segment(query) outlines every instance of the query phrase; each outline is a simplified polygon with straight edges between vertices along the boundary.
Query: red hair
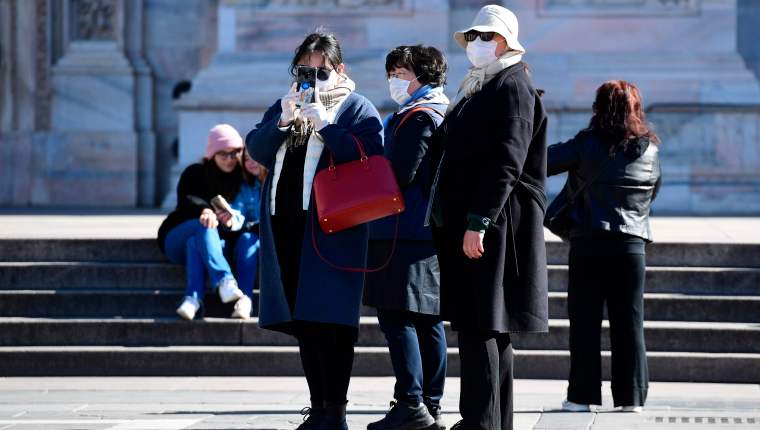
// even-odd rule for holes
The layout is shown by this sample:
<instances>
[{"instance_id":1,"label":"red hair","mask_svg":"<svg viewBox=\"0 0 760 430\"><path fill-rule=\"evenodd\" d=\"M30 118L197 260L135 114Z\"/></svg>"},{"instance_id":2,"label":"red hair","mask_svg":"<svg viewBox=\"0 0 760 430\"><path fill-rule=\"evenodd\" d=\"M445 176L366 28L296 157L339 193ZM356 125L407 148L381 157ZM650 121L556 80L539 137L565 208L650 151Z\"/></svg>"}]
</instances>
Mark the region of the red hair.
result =
<instances>
[{"instance_id":1,"label":"red hair","mask_svg":"<svg viewBox=\"0 0 760 430\"><path fill-rule=\"evenodd\" d=\"M641 137L645 137L655 144L659 144L659 139L647 123L642 105L640 92L634 84L620 80L612 80L604 83L597 89L596 98L592 108L594 112L589 125L590 129L597 130L613 138L616 144L623 141L627 142Z\"/></svg>"}]
</instances>

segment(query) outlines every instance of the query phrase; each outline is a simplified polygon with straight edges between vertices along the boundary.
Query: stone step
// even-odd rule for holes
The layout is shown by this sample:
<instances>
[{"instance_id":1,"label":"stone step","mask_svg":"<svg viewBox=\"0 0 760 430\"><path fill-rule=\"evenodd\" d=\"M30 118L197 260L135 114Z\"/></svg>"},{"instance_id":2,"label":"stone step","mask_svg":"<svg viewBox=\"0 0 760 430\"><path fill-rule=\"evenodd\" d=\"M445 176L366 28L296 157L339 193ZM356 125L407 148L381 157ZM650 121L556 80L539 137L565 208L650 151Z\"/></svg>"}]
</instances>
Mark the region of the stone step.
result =
<instances>
[{"instance_id":1,"label":"stone step","mask_svg":"<svg viewBox=\"0 0 760 430\"><path fill-rule=\"evenodd\" d=\"M0 262L0 290L34 289L40 287L48 290L93 288L164 289L169 288L180 289L184 287L184 269L180 266L165 263L109 262ZM648 292L659 293L702 294L711 295L760 295L760 268L672 267L657 267L647 267L646 288ZM550 265L549 270L549 284L552 291L566 291L568 268L562 265Z\"/></svg>"},{"instance_id":2,"label":"stone step","mask_svg":"<svg viewBox=\"0 0 760 430\"><path fill-rule=\"evenodd\" d=\"M159 290L141 289L72 289L50 290L0 290L0 317L67 318L81 317L90 318L103 318L114 317L137 318L172 317L184 294L183 289L163 289ZM645 317L650 320L667 321L740 322L757 322L760 314L760 296L710 296L675 294L645 293ZM549 297L549 318L567 318L567 292L550 292ZM226 317L232 313L232 305L222 305L212 292L205 297L206 308L202 310L204 316ZM363 307L362 315L373 316L377 313L373 307Z\"/></svg>"},{"instance_id":3,"label":"stone step","mask_svg":"<svg viewBox=\"0 0 760 430\"><path fill-rule=\"evenodd\" d=\"M294 338L280 333L260 328L255 319L247 321L224 319L210 319L188 322L175 319L48 319L0 318L0 346L192 346L298 346ZM760 353L760 328L756 324L734 323L701 323L645 321L646 346L649 351L673 352L740 353ZM568 350L569 320L550 320L549 334L514 334L513 341L517 349L546 350ZM388 345L375 317L362 317L358 345L370 347ZM602 349L609 350L609 330L606 320L602 330ZM447 324L447 338L449 346L457 346L456 333L451 331Z\"/></svg>"},{"instance_id":4,"label":"stone step","mask_svg":"<svg viewBox=\"0 0 760 430\"><path fill-rule=\"evenodd\" d=\"M688 321L711 322L743 322L748 323L757 322L760 317L760 296L726 296L650 293L645 293L644 314L646 319L661 321ZM567 292L549 292L549 318L568 319Z\"/></svg>"},{"instance_id":5,"label":"stone step","mask_svg":"<svg viewBox=\"0 0 760 430\"><path fill-rule=\"evenodd\" d=\"M9 376L302 376L298 348L291 346L198 346L136 347L107 346L102 347L39 346L35 347L0 347L0 375ZM760 354L702 353L648 352L650 381L692 382L760 383ZM530 379L565 379L568 375L570 353L563 351L516 350L515 355L515 377ZM353 376L393 376L387 349L383 347L356 347ZM448 375L454 377L459 376L459 357L456 349L450 348L448 355L449 362ZM604 379L609 378L610 353L603 353Z\"/></svg>"},{"instance_id":6,"label":"stone step","mask_svg":"<svg viewBox=\"0 0 760 430\"><path fill-rule=\"evenodd\" d=\"M0 239L0 261L19 262L60 261L107 261L130 262L166 262L166 258L160 252L154 239ZM647 249L647 265L654 266L713 267L760 267L760 244L702 243L663 243L650 244ZM546 245L549 264L567 264L568 244L549 240Z\"/></svg>"}]
</instances>

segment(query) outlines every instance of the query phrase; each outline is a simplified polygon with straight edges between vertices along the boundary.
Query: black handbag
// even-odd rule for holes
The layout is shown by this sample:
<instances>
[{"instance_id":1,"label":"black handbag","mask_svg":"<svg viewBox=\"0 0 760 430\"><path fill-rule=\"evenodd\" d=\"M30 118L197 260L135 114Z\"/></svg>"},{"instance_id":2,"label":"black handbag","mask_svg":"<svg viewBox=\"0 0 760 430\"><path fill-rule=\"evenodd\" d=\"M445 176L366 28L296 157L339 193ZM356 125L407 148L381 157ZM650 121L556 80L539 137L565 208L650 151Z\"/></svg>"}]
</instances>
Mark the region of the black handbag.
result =
<instances>
[{"instance_id":1,"label":"black handbag","mask_svg":"<svg viewBox=\"0 0 760 430\"><path fill-rule=\"evenodd\" d=\"M570 187L570 173L561 191L550 204L547 209L544 221L544 226L564 241L568 242L570 232L575 224L575 222L570 216L570 210L575 203L577 199L585 189L596 181L601 175L614 156L614 154L606 159L593 178L581 184L575 192L571 192Z\"/></svg>"}]
</instances>

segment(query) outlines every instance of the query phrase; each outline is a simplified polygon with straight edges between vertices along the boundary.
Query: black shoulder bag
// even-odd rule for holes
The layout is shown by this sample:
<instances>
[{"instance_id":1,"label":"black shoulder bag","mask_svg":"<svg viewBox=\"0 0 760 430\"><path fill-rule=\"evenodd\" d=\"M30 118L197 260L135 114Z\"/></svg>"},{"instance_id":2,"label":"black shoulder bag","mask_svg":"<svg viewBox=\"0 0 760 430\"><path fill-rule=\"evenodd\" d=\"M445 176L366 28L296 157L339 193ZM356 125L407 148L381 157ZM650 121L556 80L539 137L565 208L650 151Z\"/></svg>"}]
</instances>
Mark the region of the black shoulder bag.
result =
<instances>
[{"instance_id":1,"label":"black shoulder bag","mask_svg":"<svg viewBox=\"0 0 760 430\"><path fill-rule=\"evenodd\" d=\"M569 191L570 173L561 191L550 204L547 209L544 221L544 226L564 241L568 242L570 232L574 225L574 222L570 216L570 209L575 204L576 200L586 188L595 182L605 170L607 166L614 158L616 154L614 153L612 157L608 157L593 177L584 183L582 183L578 189L568 197Z\"/></svg>"}]
</instances>

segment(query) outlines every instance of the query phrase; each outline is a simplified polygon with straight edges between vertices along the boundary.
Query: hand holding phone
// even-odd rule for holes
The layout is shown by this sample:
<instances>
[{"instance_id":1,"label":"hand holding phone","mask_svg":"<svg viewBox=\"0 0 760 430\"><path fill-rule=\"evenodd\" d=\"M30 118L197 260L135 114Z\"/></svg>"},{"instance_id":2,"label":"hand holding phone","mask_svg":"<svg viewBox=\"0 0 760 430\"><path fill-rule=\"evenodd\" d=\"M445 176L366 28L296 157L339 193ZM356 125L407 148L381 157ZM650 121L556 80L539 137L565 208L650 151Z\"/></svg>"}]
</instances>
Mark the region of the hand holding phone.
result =
<instances>
[{"instance_id":1,"label":"hand holding phone","mask_svg":"<svg viewBox=\"0 0 760 430\"><path fill-rule=\"evenodd\" d=\"M300 96L296 103L296 107L301 107L306 104L313 103L315 99L314 94L314 90L316 86L316 81L318 69L316 67L304 66L298 66L296 78L297 90Z\"/></svg>"}]
</instances>

